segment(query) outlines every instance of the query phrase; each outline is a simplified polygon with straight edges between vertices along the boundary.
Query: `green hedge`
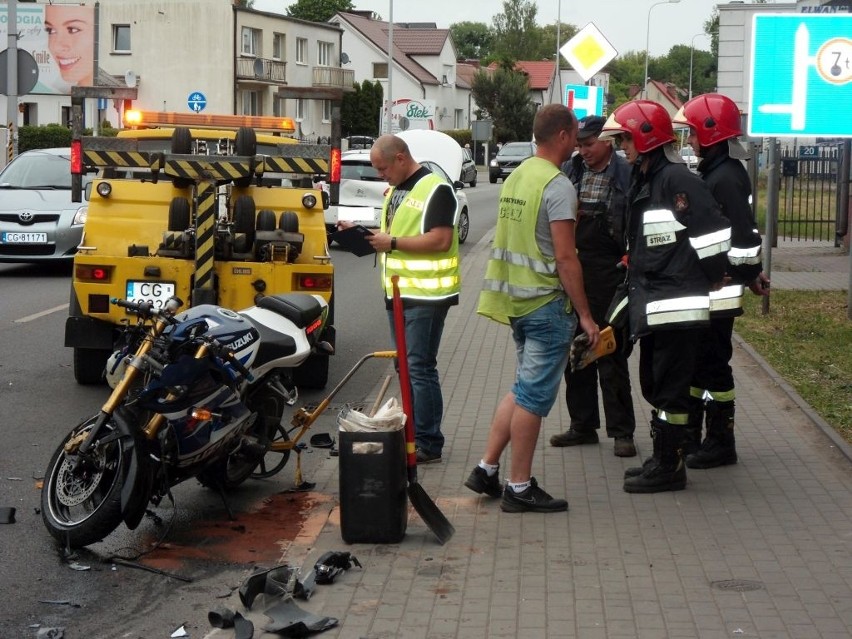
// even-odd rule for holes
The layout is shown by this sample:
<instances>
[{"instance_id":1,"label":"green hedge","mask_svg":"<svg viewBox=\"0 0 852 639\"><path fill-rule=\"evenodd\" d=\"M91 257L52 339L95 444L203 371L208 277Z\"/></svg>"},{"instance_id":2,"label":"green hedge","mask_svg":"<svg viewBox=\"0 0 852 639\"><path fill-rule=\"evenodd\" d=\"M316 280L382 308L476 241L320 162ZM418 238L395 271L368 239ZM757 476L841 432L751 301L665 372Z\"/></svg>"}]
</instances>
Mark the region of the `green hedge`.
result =
<instances>
[{"instance_id":1,"label":"green hedge","mask_svg":"<svg viewBox=\"0 0 852 639\"><path fill-rule=\"evenodd\" d=\"M459 130L446 130L442 132L447 134L458 142L460 146L464 147L466 143L472 145L472 132L467 129L463 129Z\"/></svg>"},{"instance_id":2,"label":"green hedge","mask_svg":"<svg viewBox=\"0 0 852 639\"><path fill-rule=\"evenodd\" d=\"M69 147L71 143L72 135L70 128L57 124L49 124L44 126L20 126L18 133L18 149L19 153L34 149ZM101 137L114 137L118 130L111 127L105 122L100 132ZM92 135L92 129L84 129L84 135Z\"/></svg>"}]
</instances>

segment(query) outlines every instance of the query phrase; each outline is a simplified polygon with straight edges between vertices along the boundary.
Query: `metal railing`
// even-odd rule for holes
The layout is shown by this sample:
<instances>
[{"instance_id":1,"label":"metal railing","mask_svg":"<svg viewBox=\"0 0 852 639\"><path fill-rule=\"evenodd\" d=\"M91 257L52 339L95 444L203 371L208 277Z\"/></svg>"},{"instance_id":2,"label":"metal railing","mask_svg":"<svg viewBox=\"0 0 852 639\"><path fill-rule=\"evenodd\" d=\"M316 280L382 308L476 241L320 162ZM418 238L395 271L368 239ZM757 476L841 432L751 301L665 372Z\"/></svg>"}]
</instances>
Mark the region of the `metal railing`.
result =
<instances>
[{"instance_id":1,"label":"metal railing","mask_svg":"<svg viewBox=\"0 0 852 639\"><path fill-rule=\"evenodd\" d=\"M351 88L354 83L354 70L337 67L323 66L318 66L313 68L313 87L322 87L343 88L347 89Z\"/></svg>"}]
</instances>

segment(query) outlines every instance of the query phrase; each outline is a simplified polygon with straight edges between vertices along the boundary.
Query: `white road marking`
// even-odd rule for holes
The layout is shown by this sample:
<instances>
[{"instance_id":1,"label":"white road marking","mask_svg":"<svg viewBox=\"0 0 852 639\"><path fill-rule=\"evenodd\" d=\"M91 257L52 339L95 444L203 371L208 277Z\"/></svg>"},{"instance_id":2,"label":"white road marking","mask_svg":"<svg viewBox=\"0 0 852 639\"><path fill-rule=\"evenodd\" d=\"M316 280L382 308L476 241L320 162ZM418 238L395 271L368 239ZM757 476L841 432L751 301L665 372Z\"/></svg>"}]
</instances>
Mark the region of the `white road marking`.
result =
<instances>
[{"instance_id":1,"label":"white road marking","mask_svg":"<svg viewBox=\"0 0 852 639\"><path fill-rule=\"evenodd\" d=\"M68 309L69 305L68 303L62 305L33 314L19 319L14 320L13 323L26 323L50 314Z\"/></svg>"}]
</instances>

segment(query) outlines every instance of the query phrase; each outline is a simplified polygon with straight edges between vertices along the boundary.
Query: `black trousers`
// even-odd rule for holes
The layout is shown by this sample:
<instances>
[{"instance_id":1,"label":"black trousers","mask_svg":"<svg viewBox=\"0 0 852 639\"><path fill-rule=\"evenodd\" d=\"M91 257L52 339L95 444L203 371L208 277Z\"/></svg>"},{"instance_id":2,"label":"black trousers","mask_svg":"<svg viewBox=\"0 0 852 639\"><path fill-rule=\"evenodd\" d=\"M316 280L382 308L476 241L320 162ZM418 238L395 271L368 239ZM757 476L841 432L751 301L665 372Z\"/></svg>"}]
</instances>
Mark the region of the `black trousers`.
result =
<instances>
[{"instance_id":1,"label":"black trousers","mask_svg":"<svg viewBox=\"0 0 852 639\"><path fill-rule=\"evenodd\" d=\"M570 427L576 431L587 432L600 428L601 423L598 399L598 383L600 385L607 435L612 438L634 436L635 422L628 365L629 344L625 344L625 337L616 331L617 351L600 359L583 369L572 373L569 366L565 371L566 391L566 402L570 417ZM619 258L615 257L604 264L594 265L584 264L584 284L592 316L598 325L604 326L607 311L618 283L623 279L623 272L615 268Z\"/></svg>"},{"instance_id":2,"label":"black trousers","mask_svg":"<svg viewBox=\"0 0 852 639\"><path fill-rule=\"evenodd\" d=\"M735 317L721 317L711 319L710 326L702 330L697 352L695 370L692 380L692 387L713 392L726 392L734 389L734 381L730 361L733 353L732 342L732 336Z\"/></svg>"},{"instance_id":3,"label":"black trousers","mask_svg":"<svg viewBox=\"0 0 852 639\"><path fill-rule=\"evenodd\" d=\"M643 397L654 409L668 413L683 415L684 420L689 411L690 397L690 386L694 375L698 345L702 332L702 328L685 328L673 330L657 330L648 334L640 339L640 384Z\"/></svg>"}]
</instances>

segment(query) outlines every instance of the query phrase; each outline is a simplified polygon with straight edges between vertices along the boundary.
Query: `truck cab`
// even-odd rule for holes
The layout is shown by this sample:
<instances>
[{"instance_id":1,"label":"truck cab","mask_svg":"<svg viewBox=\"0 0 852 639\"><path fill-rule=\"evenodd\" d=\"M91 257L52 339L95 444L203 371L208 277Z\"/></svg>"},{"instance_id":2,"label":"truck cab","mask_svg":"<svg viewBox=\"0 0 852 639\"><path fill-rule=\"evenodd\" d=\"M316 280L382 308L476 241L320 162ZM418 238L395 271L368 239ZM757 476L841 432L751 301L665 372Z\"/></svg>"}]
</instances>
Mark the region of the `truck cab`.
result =
<instances>
[{"instance_id":1,"label":"truck cab","mask_svg":"<svg viewBox=\"0 0 852 639\"><path fill-rule=\"evenodd\" d=\"M74 259L69 315L66 322L65 345L74 349L74 375L79 384L100 384L108 357L120 346L123 326L130 320L124 310L110 303L114 297L161 306L173 294L189 305L212 303L237 310L251 306L264 295L298 292L322 295L330 305L327 329L321 339L334 346L334 271L327 245L323 214L329 203L328 195L313 185L317 176L332 182L333 151L330 145L306 145L286 136L294 131L291 119L142 112L138 129L122 130L117 137L79 137L72 142L72 174L97 173L86 189L88 212L81 243ZM294 374L294 382L307 388L322 388L328 380L328 353L314 353Z\"/></svg>"}]
</instances>

